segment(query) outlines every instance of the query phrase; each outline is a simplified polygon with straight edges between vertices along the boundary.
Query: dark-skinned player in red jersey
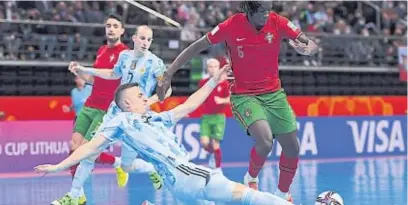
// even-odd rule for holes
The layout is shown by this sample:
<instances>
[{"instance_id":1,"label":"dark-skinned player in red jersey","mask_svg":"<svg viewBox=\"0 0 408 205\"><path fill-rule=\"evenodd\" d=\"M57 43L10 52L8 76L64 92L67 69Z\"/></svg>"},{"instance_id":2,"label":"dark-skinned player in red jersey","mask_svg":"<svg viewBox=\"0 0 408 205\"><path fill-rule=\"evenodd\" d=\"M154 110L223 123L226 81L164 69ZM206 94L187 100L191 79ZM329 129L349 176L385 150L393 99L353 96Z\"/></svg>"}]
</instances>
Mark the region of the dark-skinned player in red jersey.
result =
<instances>
[{"instance_id":1,"label":"dark-skinned player in red jersey","mask_svg":"<svg viewBox=\"0 0 408 205\"><path fill-rule=\"evenodd\" d=\"M234 77L231 89L231 106L235 117L242 125L248 134L254 138L255 144L250 153L250 159L248 171L244 178L244 184L258 190L258 175L272 149L273 137L279 142L282 148L282 152L279 163L280 175L277 189L275 194L293 203L289 188L292 183L297 169L299 154L299 145L297 137L297 126L295 114L289 104L285 93L281 86L278 69L278 58L280 50L280 45L283 39L289 39L289 43L300 55L315 55L318 51L318 46L305 35L290 21L286 18L270 11L273 2L259 1L247 1L239 3L243 13L237 13L221 23L211 31L185 49L169 67L163 78L158 84L157 92L162 100L171 84L171 78L178 69L209 46L214 44L225 43L231 59L231 67Z\"/></svg>"}]
</instances>

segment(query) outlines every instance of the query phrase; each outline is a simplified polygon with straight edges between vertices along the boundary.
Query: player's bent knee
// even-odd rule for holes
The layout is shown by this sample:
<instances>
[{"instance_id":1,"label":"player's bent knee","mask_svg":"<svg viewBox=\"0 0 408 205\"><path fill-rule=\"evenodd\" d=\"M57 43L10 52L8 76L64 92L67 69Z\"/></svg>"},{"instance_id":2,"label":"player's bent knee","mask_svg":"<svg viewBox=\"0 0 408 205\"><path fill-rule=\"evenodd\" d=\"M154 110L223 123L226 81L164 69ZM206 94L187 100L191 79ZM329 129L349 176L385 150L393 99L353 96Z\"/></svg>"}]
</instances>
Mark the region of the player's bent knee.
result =
<instances>
[{"instance_id":1,"label":"player's bent knee","mask_svg":"<svg viewBox=\"0 0 408 205\"><path fill-rule=\"evenodd\" d=\"M264 156L268 155L272 149L273 143L273 141L268 139L264 139L260 140L257 140L255 145L256 147L256 151L260 154Z\"/></svg>"},{"instance_id":2,"label":"player's bent knee","mask_svg":"<svg viewBox=\"0 0 408 205\"><path fill-rule=\"evenodd\" d=\"M200 138L200 142L202 146L208 146L209 142L209 137L205 136L204 136Z\"/></svg>"},{"instance_id":3,"label":"player's bent knee","mask_svg":"<svg viewBox=\"0 0 408 205\"><path fill-rule=\"evenodd\" d=\"M286 157L293 158L297 157L299 156L300 148L299 142L297 138L297 132L295 131L293 132L276 136L277 139L281 145L283 153L284 153Z\"/></svg>"},{"instance_id":4,"label":"player's bent knee","mask_svg":"<svg viewBox=\"0 0 408 205\"><path fill-rule=\"evenodd\" d=\"M299 145L296 145L290 148L288 148L284 150L282 150L284 153L286 157L290 158L294 158L299 156Z\"/></svg>"}]
</instances>

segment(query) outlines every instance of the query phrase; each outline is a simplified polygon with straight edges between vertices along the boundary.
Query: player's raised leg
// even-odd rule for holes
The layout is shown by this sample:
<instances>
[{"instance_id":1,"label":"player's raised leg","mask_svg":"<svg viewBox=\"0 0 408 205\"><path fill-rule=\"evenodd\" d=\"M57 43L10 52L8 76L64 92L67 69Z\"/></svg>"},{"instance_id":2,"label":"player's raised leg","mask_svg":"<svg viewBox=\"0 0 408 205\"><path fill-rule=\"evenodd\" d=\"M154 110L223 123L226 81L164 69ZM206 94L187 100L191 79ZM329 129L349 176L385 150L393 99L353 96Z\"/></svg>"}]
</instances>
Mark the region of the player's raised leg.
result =
<instances>
[{"instance_id":1,"label":"player's raised leg","mask_svg":"<svg viewBox=\"0 0 408 205\"><path fill-rule=\"evenodd\" d=\"M289 201L293 202L291 195L289 193L289 188L292 183L296 173L299 157L299 145L297 137L297 124L295 115L287 100L286 94L284 93L283 88L273 93L266 94L259 96L268 115L269 124L276 139L282 147L282 151L279 163L279 167L280 171L277 191L274 193Z\"/></svg>"},{"instance_id":2,"label":"player's raised leg","mask_svg":"<svg viewBox=\"0 0 408 205\"><path fill-rule=\"evenodd\" d=\"M101 164L108 164L114 167L116 171L117 177L117 182L119 187L123 187L127 184L128 178L128 174L122 170L120 166L121 162L120 158L114 156L108 153L104 152L103 152L97 157L95 162ZM84 138L88 142L92 139L95 133L100 125L104 120L105 113L104 111L96 110L97 113L94 115L93 120Z\"/></svg>"},{"instance_id":3,"label":"player's raised leg","mask_svg":"<svg viewBox=\"0 0 408 205\"><path fill-rule=\"evenodd\" d=\"M72 138L70 142L70 154L71 154L80 146L86 142L85 137L84 137L86 134L92 122L94 114L93 109L85 106L81 109L80 113L79 113L74 126L74 132L72 136ZM77 168L79 164L70 167L70 172L74 181ZM85 195L81 189L81 195L79 199L79 205L85 204L86 203L86 199ZM59 204L58 200L52 202L52 204ZM63 201L67 201L69 200L65 200Z\"/></svg>"},{"instance_id":4,"label":"player's raised leg","mask_svg":"<svg viewBox=\"0 0 408 205\"><path fill-rule=\"evenodd\" d=\"M255 144L252 148L250 152L250 158L248 170L244 178L244 184L254 189L258 190L258 175L264 164L270 151L271 151L273 142L272 130L270 126L268 121L267 114L264 109L260 102L253 96L237 95L231 95L231 105L234 116L255 141Z\"/></svg>"},{"instance_id":5,"label":"player's raised leg","mask_svg":"<svg viewBox=\"0 0 408 205\"><path fill-rule=\"evenodd\" d=\"M282 148L282 151L279 162L279 167L280 171L278 185L275 195L277 195L293 203L293 200L289 193L289 189L291 185L296 174L299 158L299 143L297 139L297 130L289 133L276 135L276 138Z\"/></svg>"}]
</instances>

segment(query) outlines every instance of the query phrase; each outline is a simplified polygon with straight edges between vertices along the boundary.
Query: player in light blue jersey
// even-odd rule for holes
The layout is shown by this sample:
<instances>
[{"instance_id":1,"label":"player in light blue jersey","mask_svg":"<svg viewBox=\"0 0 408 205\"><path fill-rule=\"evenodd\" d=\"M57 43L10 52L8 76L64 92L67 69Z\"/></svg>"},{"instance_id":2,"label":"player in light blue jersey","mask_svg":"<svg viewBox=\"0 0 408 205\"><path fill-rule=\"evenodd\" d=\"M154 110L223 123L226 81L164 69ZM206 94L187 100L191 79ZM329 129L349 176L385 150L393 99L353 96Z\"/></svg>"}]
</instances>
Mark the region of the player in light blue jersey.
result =
<instances>
[{"instance_id":1,"label":"player in light blue jersey","mask_svg":"<svg viewBox=\"0 0 408 205\"><path fill-rule=\"evenodd\" d=\"M64 105L62 106L63 110L65 113L73 111L75 112L75 119L76 119L86 100L90 95L92 91L92 85L87 83L83 79L78 76L75 76L74 82L75 80L76 87L71 90L71 100L72 102L70 106Z\"/></svg>"},{"instance_id":2,"label":"player in light blue jersey","mask_svg":"<svg viewBox=\"0 0 408 205\"><path fill-rule=\"evenodd\" d=\"M34 168L36 172L45 173L61 171L90 156L96 155L118 139L123 142L122 157L122 168L128 172L138 169L138 164L133 160L138 156L154 165L162 177L167 188L173 193L176 198L189 204L202 204L205 200L226 203L234 201L249 205L291 205L291 203L270 193L257 191L228 179L221 173L189 162L189 156L183 145L178 145L176 135L169 129L180 119L196 109L202 104L216 86L219 79L225 70L225 68L218 72L203 86L188 98L184 103L169 111L159 113L151 112L148 108L147 97L143 94L143 90L136 84L125 84L120 86L115 93L115 102L124 112L119 113L107 124L99 129L95 137L88 143L82 146L66 159L56 165L40 165Z\"/></svg>"},{"instance_id":3,"label":"player in light blue jersey","mask_svg":"<svg viewBox=\"0 0 408 205\"><path fill-rule=\"evenodd\" d=\"M121 79L121 84L130 83L138 83L144 95L148 97L148 104L150 105L159 101L158 96L153 94L154 91L159 79L161 79L166 68L162 60L154 54L149 51L153 38L153 30L149 27L144 25L138 27L134 36L133 35L134 46L134 50L125 50L120 53L119 58L113 69L101 69L87 68L77 64L72 65L70 68L71 72L76 73L81 72L102 78L114 80ZM106 122L115 116L120 110L113 101L102 121ZM170 89L165 96L168 97L172 94Z\"/></svg>"},{"instance_id":4,"label":"player in light blue jersey","mask_svg":"<svg viewBox=\"0 0 408 205\"><path fill-rule=\"evenodd\" d=\"M148 102L149 105L159 101L158 96L153 94L153 93L158 81L162 76L166 68L162 60L148 50L151 47L153 32L151 28L147 26L139 26L132 38L134 43L134 50L125 50L121 52L113 69L87 68L75 62L70 64L69 70L75 74L86 74L110 80L115 80L120 79L121 84L130 83L138 83L144 95L149 97ZM75 205L84 183L95 166L94 162L97 157L90 157L89 159L82 161L77 169L70 192L64 197L66 199L63 204L59 203L54 205ZM138 172L143 173L148 173L155 189L160 189L162 186L162 181L160 177L154 169L152 165L140 159L137 159L139 169ZM100 126L103 127L116 115L121 111L116 105L113 101L104 117ZM171 95L171 91L168 91L167 97Z\"/></svg>"}]
</instances>

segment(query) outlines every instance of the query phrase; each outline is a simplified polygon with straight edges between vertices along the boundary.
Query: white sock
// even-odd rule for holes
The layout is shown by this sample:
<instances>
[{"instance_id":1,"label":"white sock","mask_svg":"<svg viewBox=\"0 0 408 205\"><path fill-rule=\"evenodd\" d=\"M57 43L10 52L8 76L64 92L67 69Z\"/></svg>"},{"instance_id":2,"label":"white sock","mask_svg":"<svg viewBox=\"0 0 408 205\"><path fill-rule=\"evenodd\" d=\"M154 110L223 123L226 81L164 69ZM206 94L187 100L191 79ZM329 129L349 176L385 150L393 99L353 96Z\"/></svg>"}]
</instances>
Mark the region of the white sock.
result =
<instances>
[{"instance_id":1,"label":"white sock","mask_svg":"<svg viewBox=\"0 0 408 205\"><path fill-rule=\"evenodd\" d=\"M84 196L85 194L83 186L80 191L80 197Z\"/></svg>"},{"instance_id":2,"label":"white sock","mask_svg":"<svg viewBox=\"0 0 408 205\"><path fill-rule=\"evenodd\" d=\"M151 164L141 159L137 158L133 160L132 165L132 173L147 173L151 174L151 173L155 172L154 166Z\"/></svg>"},{"instance_id":3,"label":"white sock","mask_svg":"<svg viewBox=\"0 0 408 205\"><path fill-rule=\"evenodd\" d=\"M289 197L289 195L287 191L286 193L281 191L279 190L281 189L277 188L274 194L277 196L278 196L284 199L288 199Z\"/></svg>"},{"instance_id":4,"label":"white sock","mask_svg":"<svg viewBox=\"0 0 408 205\"><path fill-rule=\"evenodd\" d=\"M73 180L71 189L69 193L68 194L73 198L79 198L83 192L83 185L90 175L94 167L95 163L92 159L92 161L88 160L84 160L80 162L79 166L78 166Z\"/></svg>"},{"instance_id":5,"label":"white sock","mask_svg":"<svg viewBox=\"0 0 408 205\"><path fill-rule=\"evenodd\" d=\"M119 157L115 157L115 161L113 165L113 166L115 169L120 167L121 165L121 159Z\"/></svg>"}]
</instances>

